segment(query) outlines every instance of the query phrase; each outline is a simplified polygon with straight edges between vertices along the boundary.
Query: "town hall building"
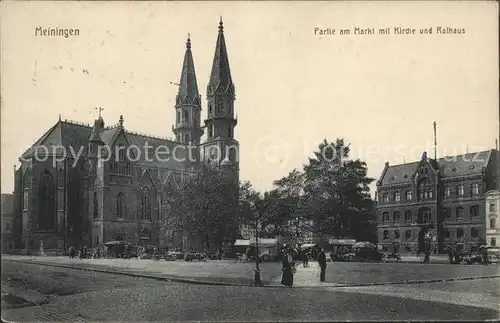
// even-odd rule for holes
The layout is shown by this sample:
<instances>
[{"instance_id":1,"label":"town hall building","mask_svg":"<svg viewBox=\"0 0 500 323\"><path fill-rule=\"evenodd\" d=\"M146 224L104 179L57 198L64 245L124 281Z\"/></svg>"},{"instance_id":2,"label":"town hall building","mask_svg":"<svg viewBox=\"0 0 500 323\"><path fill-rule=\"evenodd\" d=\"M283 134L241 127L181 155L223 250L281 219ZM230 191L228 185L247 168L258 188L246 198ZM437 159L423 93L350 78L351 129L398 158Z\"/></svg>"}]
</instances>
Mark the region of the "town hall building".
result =
<instances>
[{"instance_id":1,"label":"town hall building","mask_svg":"<svg viewBox=\"0 0 500 323\"><path fill-rule=\"evenodd\" d=\"M177 243L176 247L201 249L200 242L196 235L188 234L182 237L182 244L170 239L162 222L166 212L165 202L169 192L191 175L200 171L203 165L209 163L217 167L235 182L239 181L238 143L233 133L237 123L234 107L235 91L230 69L222 20L219 25L214 58L206 92L208 110L202 127L202 101L198 89L190 38L187 40L179 87L172 113L176 113L173 128L174 140L140 134L127 130L122 115L115 125L107 125L99 110L99 116L92 125L59 119L20 157L21 165L15 170L14 210L15 226L17 230L17 248L35 252L41 249L62 250L70 246L86 245L90 247L114 240L125 240L134 244L168 246ZM170 158L158 158L153 152L161 147L162 153L171 152ZM81 150L82 154L69 154ZM149 154L145 153L144 149L149 149Z\"/></svg>"}]
</instances>

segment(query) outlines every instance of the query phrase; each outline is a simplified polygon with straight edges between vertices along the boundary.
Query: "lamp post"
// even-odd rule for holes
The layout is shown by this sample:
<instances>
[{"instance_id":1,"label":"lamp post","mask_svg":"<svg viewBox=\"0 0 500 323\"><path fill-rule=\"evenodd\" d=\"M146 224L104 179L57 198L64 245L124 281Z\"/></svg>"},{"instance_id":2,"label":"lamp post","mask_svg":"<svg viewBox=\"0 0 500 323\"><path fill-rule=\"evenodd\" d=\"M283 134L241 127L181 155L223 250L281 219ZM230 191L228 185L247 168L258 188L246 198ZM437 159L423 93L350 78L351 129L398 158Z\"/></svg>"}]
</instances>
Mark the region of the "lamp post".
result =
<instances>
[{"instance_id":1,"label":"lamp post","mask_svg":"<svg viewBox=\"0 0 500 323\"><path fill-rule=\"evenodd\" d=\"M260 274L260 267L259 246L259 216L257 212L255 212L256 219L255 222L255 232L256 252L256 266L254 272L254 285L258 287L261 283Z\"/></svg>"}]
</instances>

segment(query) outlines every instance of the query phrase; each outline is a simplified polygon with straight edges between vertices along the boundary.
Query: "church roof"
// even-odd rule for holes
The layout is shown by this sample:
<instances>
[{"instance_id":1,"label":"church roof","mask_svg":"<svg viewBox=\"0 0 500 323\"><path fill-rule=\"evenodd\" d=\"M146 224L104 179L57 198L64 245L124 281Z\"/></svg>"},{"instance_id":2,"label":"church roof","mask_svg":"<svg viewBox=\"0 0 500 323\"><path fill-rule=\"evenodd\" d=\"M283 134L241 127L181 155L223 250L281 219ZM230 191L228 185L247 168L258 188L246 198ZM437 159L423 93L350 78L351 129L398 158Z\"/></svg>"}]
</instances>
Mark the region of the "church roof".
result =
<instances>
[{"instance_id":1,"label":"church roof","mask_svg":"<svg viewBox=\"0 0 500 323\"><path fill-rule=\"evenodd\" d=\"M224 29L222 19L219 25L219 29L215 52L210 76L209 83L207 89L207 94L214 92L218 92L234 94L234 86L232 80L227 51L224 34Z\"/></svg>"},{"instance_id":2,"label":"church roof","mask_svg":"<svg viewBox=\"0 0 500 323\"><path fill-rule=\"evenodd\" d=\"M194 166L197 161L197 155L192 153L193 158L189 158L189 148L173 149L177 146L185 146L180 143L164 138L160 138L128 131L117 125L116 126L105 128L100 134L101 139L105 145L112 146L115 140L120 134L123 131L130 145L141 148L149 146L148 159L143 151L141 151L139 162L154 168L163 167L171 169L183 169ZM88 124L65 120L60 120L37 140L22 156L27 156L34 152L35 148L40 145L63 146L68 153L71 146L76 154L81 147L86 147L91 136L93 127ZM159 157L165 159L162 161L155 158L155 151L159 151ZM82 149L82 156L86 155L88 149ZM166 148L157 149L161 146ZM171 156L167 160L166 156ZM166 150L166 154L162 155Z\"/></svg>"},{"instance_id":3,"label":"church roof","mask_svg":"<svg viewBox=\"0 0 500 323\"><path fill-rule=\"evenodd\" d=\"M201 107L201 101L198 89L196 76L193 57L191 49L191 41L189 37L186 44L186 49L184 59L180 80L178 94L176 100L178 104L194 104Z\"/></svg>"},{"instance_id":4,"label":"church roof","mask_svg":"<svg viewBox=\"0 0 500 323\"><path fill-rule=\"evenodd\" d=\"M484 168L488 166L491 158L492 150L482 151L483 152L469 153L460 155L443 157L438 159L437 162L433 159L428 159L434 169L438 169L442 177L446 178L468 176L481 174ZM386 167L379 181L380 185L388 185L408 183L412 181L412 176L420 164L420 161L405 164L391 165L386 164Z\"/></svg>"}]
</instances>

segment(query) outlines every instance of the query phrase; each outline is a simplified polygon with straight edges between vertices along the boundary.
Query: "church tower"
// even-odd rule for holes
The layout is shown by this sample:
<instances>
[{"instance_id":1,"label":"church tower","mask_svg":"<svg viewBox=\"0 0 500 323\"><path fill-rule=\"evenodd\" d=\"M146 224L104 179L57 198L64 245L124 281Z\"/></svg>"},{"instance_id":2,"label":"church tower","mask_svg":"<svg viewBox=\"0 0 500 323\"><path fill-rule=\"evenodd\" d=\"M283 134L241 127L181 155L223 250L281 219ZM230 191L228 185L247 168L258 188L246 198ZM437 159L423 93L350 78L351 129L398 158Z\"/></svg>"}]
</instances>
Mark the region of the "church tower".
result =
<instances>
[{"instance_id":1,"label":"church tower","mask_svg":"<svg viewBox=\"0 0 500 323\"><path fill-rule=\"evenodd\" d=\"M195 71L193 58L191 48L191 41L189 36L186 43L186 48L180 81L178 95L177 93L175 108L176 112L175 125L172 129L175 135L177 141L186 144L199 145L203 131L200 126L201 120L201 98L198 91L197 81Z\"/></svg>"},{"instance_id":2,"label":"church tower","mask_svg":"<svg viewBox=\"0 0 500 323\"><path fill-rule=\"evenodd\" d=\"M219 24L219 28L212 68L208 85L207 90L208 109L205 124L207 131L207 138L202 147L205 159L226 169L231 168L235 176L235 180L238 180L238 175L239 165L238 161L239 143L234 137L234 130L237 123L234 110L235 92L235 88L232 80L225 40L223 23L221 19Z\"/></svg>"}]
</instances>

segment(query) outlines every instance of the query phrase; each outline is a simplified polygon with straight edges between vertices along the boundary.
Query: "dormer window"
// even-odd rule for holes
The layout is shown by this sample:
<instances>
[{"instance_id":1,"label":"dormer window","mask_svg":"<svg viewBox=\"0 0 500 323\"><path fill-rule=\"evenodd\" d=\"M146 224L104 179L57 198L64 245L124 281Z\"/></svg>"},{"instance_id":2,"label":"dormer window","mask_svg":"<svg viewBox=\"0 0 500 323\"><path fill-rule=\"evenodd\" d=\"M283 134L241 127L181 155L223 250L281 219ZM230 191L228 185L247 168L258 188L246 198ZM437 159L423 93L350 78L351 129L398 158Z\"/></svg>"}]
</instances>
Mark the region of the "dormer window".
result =
<instances>
[{"instance_id":1,"label":"dormer window","mask_svg":"<svg viewBox=\"0 0 500 323\"><path fill-rule=\"evenodd\" d=\"M452 168L452 172L456 172L457 170L457 168Z\"/></svg>"}]
</instances>

